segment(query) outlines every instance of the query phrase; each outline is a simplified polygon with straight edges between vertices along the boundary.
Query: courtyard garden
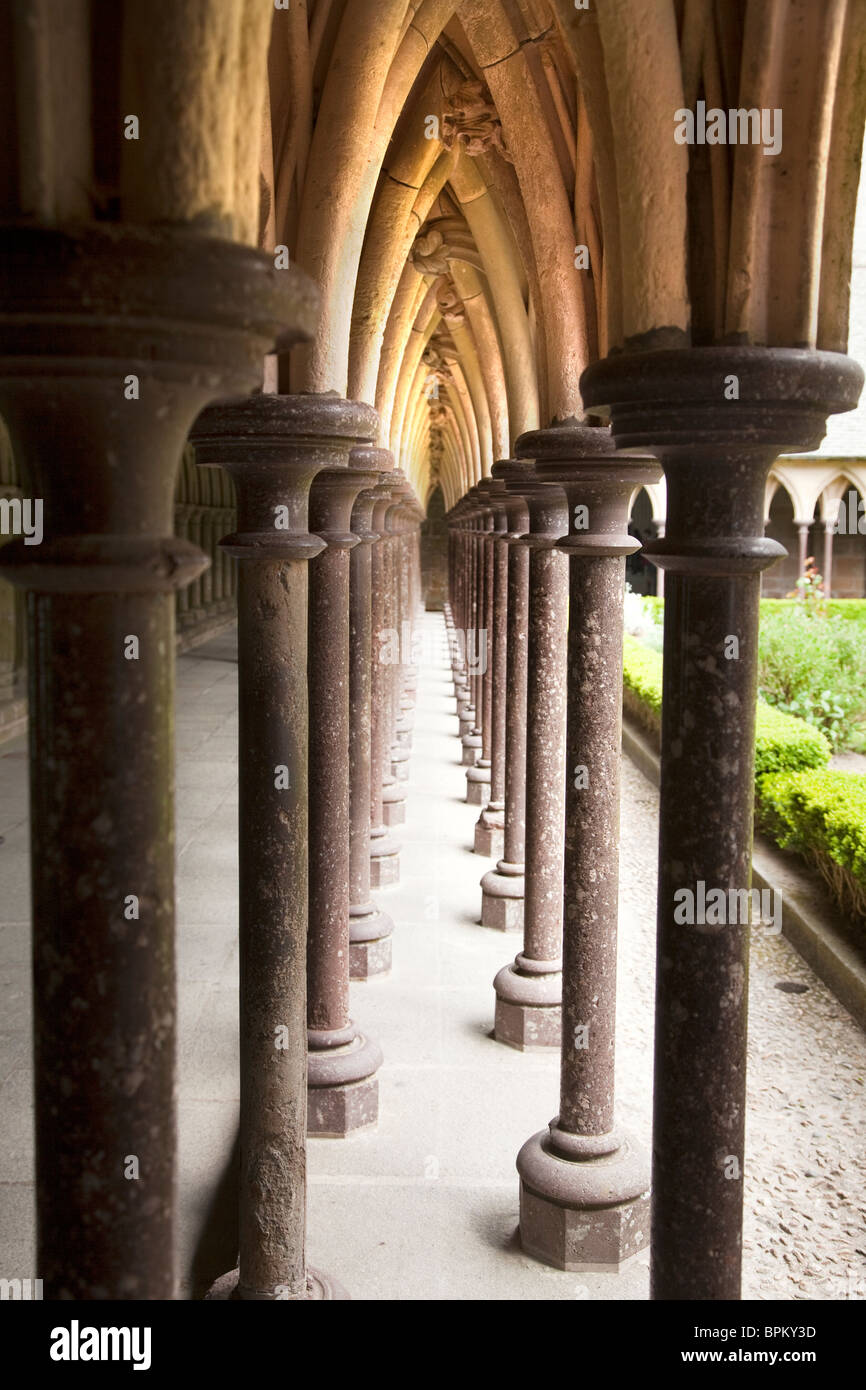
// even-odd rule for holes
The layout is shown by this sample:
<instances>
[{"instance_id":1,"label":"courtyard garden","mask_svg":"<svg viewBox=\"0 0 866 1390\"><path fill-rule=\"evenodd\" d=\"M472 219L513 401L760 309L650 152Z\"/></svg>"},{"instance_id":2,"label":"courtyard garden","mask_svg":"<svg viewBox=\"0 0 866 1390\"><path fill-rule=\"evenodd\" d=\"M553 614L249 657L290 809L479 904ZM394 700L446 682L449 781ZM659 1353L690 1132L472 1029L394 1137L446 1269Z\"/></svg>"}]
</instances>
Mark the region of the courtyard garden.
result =
<instances>
[{"instance_id":1,"label":"courtyard garden","mask_svg":"<svg viewBox=\"0 0 866 1390\"><path fill-rule=\"evenodd\" d=\"M782 848L796 853L821 874L846 926L866 950L866 599L825 600L819 576L810 566L795 598L762 600L759 645L759 681L755 757L755 826ZM624 711L657 746L661 727L664 599L628 593L626 599L624 677Z\"/></svg>"}]
</instances>

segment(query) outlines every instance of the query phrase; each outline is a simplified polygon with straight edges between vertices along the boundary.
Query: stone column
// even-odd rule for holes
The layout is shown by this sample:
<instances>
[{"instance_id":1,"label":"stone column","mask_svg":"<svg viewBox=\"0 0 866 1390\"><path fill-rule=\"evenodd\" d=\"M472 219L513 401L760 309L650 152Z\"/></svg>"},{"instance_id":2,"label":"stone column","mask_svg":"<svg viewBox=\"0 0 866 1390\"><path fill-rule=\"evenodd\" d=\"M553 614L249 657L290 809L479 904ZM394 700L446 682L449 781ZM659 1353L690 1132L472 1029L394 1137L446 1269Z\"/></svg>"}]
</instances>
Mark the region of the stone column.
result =
<instances>
[{"instance_id":1,"label":"stone column","mask_svg":"<svg viewBox=\"0 0 866 1390\"><path fill-rule=\"evenodd\" d=\"M493 475L505 479L508 499L508 617L506 667L505 819L503 857L482 879L482 925L502 930L523 930L525 881L526 727L529 571L529 550L525 545L515 544L529 529L529 513L521 488L532 475L532 465L526 461L504 460L494 464Z\"/></svg>"},{"instance_id":2,"label":"stone column","mask_svg":"<svg viewBox=\"0 0 866 1390\"><path fill-rule=\"evenodd\" d=\"M824 592L826 599L832 598L832 581L834 521L826 521L824 532L823 565L822 573Z\"/></svg>"},{"instance_id":3,"label":"stone column","mask_svg":"<svg viewBox=\"0 0 866 1390\"><path fill-rule=\"evenodd\" d=\"M475 827L474 848L476 853L498 858L502 857L504 845L505 799L505 738L507 647L508 561L508 513L505 481L496 478L491 484L488 495L493 506L493 529L488 538L491 576L490 630L485 647L489 664L490 712L490 800L481 813Z\"/></svg>"},{"instance_id":4,"label":"stone column","mask_svg":"<svg viewBox=\"0 0 866 1390\"><path fill-rule=\"evenodd\" d=\"M465 503L461 498L449 514L451 553L450 587L451 601L446 608L446 627L450 650L457 713L459 722L458 734L461 739L470 731L473 717L466 660L465 621L466 558Z\"/></svg>"},{"instance_id":5,"label":"stone column","mask_svg":"<svg viewBox=\"0 0 866 1390\"><path fill-rule=\"evenodd\" d=\"M470 704L467 710L473 716L470 728L462 737L462 764L467 767L473 767L479 757L482 744L480 684L478 655L479 631L482 624L481 587L482 582L481 559L482 510L478 488L473 486L465 496L467 548L466 557L466 595L463 625Z\"/></svg>"},{"instance_id":6,"label":"stone column","mask_svg":"<svg viewBox=\"0 0 866 1390\"><path fill-rule=\"evenodd\" d=\"M174 528L176 536L180 539L192 545L190 534L190 520L191 508L186 504L177 504L174 509ZM190 587L186 584L178 590L176 598L176 627L182 633L189 625Z\"/></svg>"},{"instance_id":7,"label":"stone column","mask_svg":"<svg viewBox=\"0 0 866 1390\"><path fill-rule=\"evenodd\" d=\"M178 463L191 422L212 396L252 389L281 323L308 334L315 327L315 293L298 272L276 272L266 256L248 248L172 230L81 224L73 228L8 227L0 230L0 403L14 452L43 508L44 538L38 546L16 539L2 549L2 574L28 592L37 1242L35 1268L53 1300L162 1300L174 1297L175 1109L174 823L173 819L175 592L202 571L206 559L194 546L173 536L173 504ZM124 396L130 375L137 379L138 399Z\"/></svg>"},{"instance_id":8,"label":"stone column","mask_svg":"<svg viewBox=\"0 0 866 1390\"><path fill-rule=\"evenodd\" d=\"M494 480L485 477L477 486L481 507L478 541L479 572L478 595L478 629L471 653L476 704L476 729L480 730L481 743L475 763L466 770L467 789L466 799L469 804L487 806L491 792L492 632L493 626L494 570L494 509L489 498Z\"/></svg>"},{"instance_id":9,"label":"stone column","mask_svg":"<svg viewBox=\"0 0 866 1390\"><path fill-rule=\"evenodd\" d=\"M350 528L352 510L358 494L375 479L373 472L360 466L346 467L346 458L315 476L310 495L310 530L326 542L326 548L310 565L309 624L309 917L307 971L308 995L308 1134L340 1138L376 1123L378 1116L378 1070L382 1055L377 1043L363 1035L349 1016L350 721L349 716L350 660L350 550L357 542ZM356 442L368 442L376 433L377 419L372 407L342 402Z\"/></svg>"},{"instance_id":10,"label":"stone column","mask_svg":"<svg viewBox=\"0 0 866 1390\"><path fill-rule=\"evenodd\" d=\"M407 737L412 726L405 716L403 703L405 683L409 669L412 621L410 617L406 584L407 572L406 537L408 522L407 499L413 495L411 486L402 474L397 504L389 515L391 534L389 545L393 624L397 636L398 659L392 666L390 743L391 774L395 782L383 786L383 806L393 807L405 799L405 783L409 777L410 741ZM392 820L389 812L385 824L402 823L405 819L405 810L402 805Z\"/></svg>"},{"instance_id":11,"label":"stone column","mask_svg":"<svg viewBox=\"0 0 866 1390\"><path fill-rule=\"evenodd\" d=\"M519 543L530 549L529 576L526 731L526 791L524 939L522 952L493 981L497 999L495 1038L520 1049L560 1046L560 1027L563 852L565 781L566 661L568 598L568 562L555 543L568 529L566 498L561 488L534 478L520 485L529 510L529 531ZM484 883L487 893L498 884Z\"/></svg>"},{"instance_id":12,"label":"stone column","mask_svg":"<svg viewBox=\"0 0 866 1390\"><path fill-rule=\"evenodd\" d=\"M237 492L237 531L221 544L238 562L240 1004L240 1269L220 1278L209 1297L257 1300L343 1297L337 1285L305 1266L306 1181L305 1144L307 1112L306 1001L309 844L316 844L308 813L308 686L307 653L308 562L325 550L325 540L308 532L308 499L313 478L323 469L346 469L347 455L367 426L367 412L336 397L267 395L215 405L200 416L192 435L200 466L221 465L234 476Z\"/></svg>"},{"instance_id":13,"label":"stone column","mask_svg":"<svg viewBox=\"0 0 866 1390\"><path fill-rule=\"evenodd\" d=\"M797 529L798 539L798 580L805 575L808 552L808 540L811 521L795 519L795 525ZM801 589L800 598L804 597Z\"/></svg>"},{"instance_id":14,"label":"stone column","mask_svg":"<svg viewBox=\"0 0 866 1390\"><path fill-rule=\"evenodd\" d=\"M707 347L620 355L595 364L583 374L582 392L587 408L609 408L618 447L651 449L665 467L668 498L666 537L647 546L649 557L667 570L661 765L661 808L652 1193L652 1296L657 1299L738 1299L740 1286L748 973L747 891L749 887L754 791L754 736L760 572L784 551L762 533L765 478L777 454L817 448L828 413L853 408L862 385L862 370L842 354L778 348ZM737 381L738 397L729 400L731 378Z\"/></svg>"},{"instance_id":15,"label":"stone column","mask_svg":"<svg viewBox=\"0 0 866 1390\"><path fill-rule=\"evenodd\" d=\"M360 493L352 512L351 529L360 541L350 553L350 808L351 819L350 844L349 970L352 980L363 980L387 973L391 967L391 947L392 919L373 902L370 895L370 839L372 711L373 661L379 647L372 642L372 546L380 537L372 528L374 508L390 493L379 485L393 469L393 456L385 449L364 448L353 451L352 460L355 466L371 469L371 486Z\"/></svg>"},{"instance_id":16,"label":"stone column","mask_svg":"<svg viewBox=\"0 0 866 1390\"><path fill-rule=\"evenodd\" d=\"M649 1241L649 1163L633 1140L614 1127L614 1102L623 614L626 556L640 547L628 533L629 500L635 488L658 481L661 472L653 460L617 456L609 431L574 424L530 433L519 439L516 452L534 457L538 477L563 487L568 501L569 533L558 545L569 558L568 659L560 1109L555 1121L525 1144L516 1160L521 1179L521 1241L525 1251L566 1270L616 1269Z\"/></svg>"},{"instance_id":17,"label":"stone column","mask_svg":"<svg viewBox=\"0 0 866 1390\"><path fill-rule=\"evenodd\" d=\"M189 606L187 612L188 625L194 630L200 626L204 618L203 595L203 580L201 572L192 582L189 589ZM206 554L206 544L203 534L203 521L204 509L198 504L193 504L189 509L188 532L191 542L199 551Z\"/></svg>"},{"instance_id":18,"label":"stone column","mask_svg":"<svg viewBox=\"0 0 866 1390\"><path fill-rule=\"evenodd\" d=\"M657 578L656 596L660 598L664 597L664 572L662 568L657 568ZM655 525L656 539L662 539L665 534L665 521L657 521Z\"/></svg>"},{"instance_id":19,"label":"stone column","mask_svg":"<svg viewBox=\"0 0 866 1390\"><path fill-rule=\"evenodd\" d=\"M371 779L370 880L372 888L379 888L399 881L399 845L388 836L383 811L383 792L396 780L392 777L390 754L391 733L390 729L393 651L394 646L389 581L389 536L387 519L393 508L402 477L395 470L382 490L373 510L372 529L379 539L373 543L371 571L372 597L371 611L372 633L371 690Z\"/></svg>"}]
</instances>

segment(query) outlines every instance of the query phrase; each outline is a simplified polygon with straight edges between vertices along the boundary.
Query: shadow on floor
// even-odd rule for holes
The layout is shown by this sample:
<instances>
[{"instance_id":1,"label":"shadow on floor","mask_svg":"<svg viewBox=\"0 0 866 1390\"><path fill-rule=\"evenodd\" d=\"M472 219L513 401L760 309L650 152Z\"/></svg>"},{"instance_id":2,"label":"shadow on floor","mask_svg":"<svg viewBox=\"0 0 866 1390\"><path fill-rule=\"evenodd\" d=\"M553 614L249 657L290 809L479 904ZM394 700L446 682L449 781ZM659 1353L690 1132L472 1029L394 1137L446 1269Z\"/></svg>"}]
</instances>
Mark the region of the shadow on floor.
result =
<instances>
[{"instance_id":1,"label":"shadow on floor","mask_svg":"<svg viewBox=\"0 0 866 1390\"><path fill-rule=\"evenodd\" d=\"M194 1301L202 1299L216 1279L237 1266L238 1250L239 1138L237 1131L230 1155L217 1184L197 1242L190 1270L191 1297Z\"/></svg>"}]
</instances>

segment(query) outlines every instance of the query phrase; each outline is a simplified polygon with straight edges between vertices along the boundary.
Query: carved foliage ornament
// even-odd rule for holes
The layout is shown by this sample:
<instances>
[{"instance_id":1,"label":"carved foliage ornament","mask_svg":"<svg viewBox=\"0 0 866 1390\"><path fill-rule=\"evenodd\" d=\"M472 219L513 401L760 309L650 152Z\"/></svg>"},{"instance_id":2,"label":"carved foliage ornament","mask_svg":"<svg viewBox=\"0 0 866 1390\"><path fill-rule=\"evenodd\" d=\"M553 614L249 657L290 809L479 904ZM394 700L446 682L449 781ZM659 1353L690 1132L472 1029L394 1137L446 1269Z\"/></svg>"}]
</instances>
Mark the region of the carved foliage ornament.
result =
<instances>
[{"instance_id":1,"label":"carved foliage ornament","mask_svg":"<svg viewBox=\"0 0 866 1390\"><path fill-rule=\"evenodd\" d=\"M434 227L420 232L413 243L410 255L412 263L419 273L436 275L447 274L449 270L448 256L442 233Z\"/></svg>"},{"instance_id":2,"label":"carved foliage ornament","mask_svg":"<svg viewBox=\"0 0 866 1390\"><path fill-rule=\"evenodd\" d=\"M445 99L445 109L442 120L442 143L449 149L461 144L469 155L475 157L495 149L509 162L513 162L504 144L501 123L491 96L485 85L477 80L469 80L461 85Z\"/></svg>"}]
</instances>

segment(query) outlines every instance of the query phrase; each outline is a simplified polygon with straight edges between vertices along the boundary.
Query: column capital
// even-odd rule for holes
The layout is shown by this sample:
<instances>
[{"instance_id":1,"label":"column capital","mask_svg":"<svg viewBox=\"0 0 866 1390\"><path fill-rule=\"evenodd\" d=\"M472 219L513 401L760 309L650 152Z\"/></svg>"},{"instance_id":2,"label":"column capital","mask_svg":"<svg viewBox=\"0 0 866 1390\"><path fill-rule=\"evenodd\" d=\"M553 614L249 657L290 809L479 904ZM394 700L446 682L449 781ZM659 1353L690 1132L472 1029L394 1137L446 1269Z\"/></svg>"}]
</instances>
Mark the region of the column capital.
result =
<instances>
[{"instance_id":1,"label":"column capital","mask_svg":"<svg viewBox=\"0 0 866 1390\"><path fill-rule=\"evenodd\" d=\"M521 539L529 530L529 514L527 505L522 489L523 481L532 480L534 473L534 468L531 462L525 459L503 459L495 462L492 469L492 476L505 482L507 521L506 539L510 542Z\"/></svg>"},{"instance_id":2,"label":"column capital","mask_svg":"<svg viewBox=\"0 0 866 1390\"><path fill-rule=\"evenodd\" d=\"M357 495L351 513L350 528L361 544L371 544L379 538L379 532L372 527L374 510L382 495L380 488L381 479L393 468L393 455L387 450L364 445L351 450L349 462L357 477L363 469L365 479L362 490Z\"/></svg>"},{"instance_id":3,"label":"column capital","mask_svg":"<svg viewBox=\"0 0 866 1390\"><path fill-rule=\"evenodd\" d=\"M371 425L375 430L374 411L332 395L293 395L260 394L215 403L200 414L190 435L200 467L223 466L235 479L238 496L238 530L220 545L237 558L266 561L314 558L324 547L325 541L308 531L309 494L314 477L325 468L348 470L348 455L354 446L366 442Z\"/></svg>"},{"instance_id":4,"label":"column capital","mask_svg":"<svg viewBox=\"0 0 866 1390\"><path fill-rule=\"evenodd\" d=\"M172 229L103 223L57 228L13 226L0 227L0 406L17 455L28 460L31 487L45 506L45 539L35 548L14 539L3 551L3 571L13 584L45 592L150 592L180 588L201 572L207 562L195 546L172 535L176 464L191 422L213 397L251 390L261 379L261 359L271 349L303 340L315 330L318 296L313 284L298 270L277 271L268 255L249 248Z\"/></svg>"},{"instance_id":5,"label":"column capital","mask_svg":"<svg viewBox=\"0 0 866 1390\"><path fill-rule=\"evenodd\" d=\"M310 527L332 550L353 548L362 538L351 529L352 517L357 498L362 491L373 486L378 479L378 470L367 466L354 448L348 455L347 465L321 470L313 480L310 499Z\"/></svg>"},{"instance_id":6,"label":"column capital","mask_svg":"<svg viewBox=\"0 0 866 1390\"><path fill-rule=\"evenodd\" d=\"M536 476L543 482L557 483L564 491L568 504L568 534L558 541L558 547L570 554L585 556L625 556L639 549L641 542L628 534L628 507L635 488L659 481L663 471L651 455L619 454L608 428L566 423L523 436L522 448L534 453Z\"/></svg>"},{"instance_id":7,"label":"column capital","mask_svg":"<svg viewBox=\"0 0 866 1390\"><path fill-rule=\"evenodd\" d=\"M563 489L558 485L540 480L533 465L532 471L518 481L519 494L528 507L528 529L518 542L532 549L551 549L568 530L567 502ZM522 453L520 438L514 449L521 459L532 459Z\"/></svg>"},{"instance_id":8,"label":"column capital","mask_svg":"<svg viewBox=\"0 0 866 1390\"><path fill-rule=\"evenodd\" d=\"M863 384L863 370L845 354L793 348L726 346L622 354L590 365L580 380L585 407L609 414L618 449L648 449L662 461L669 486L666 536L644 546L645 553L656 565L686 574L757 574L786 552L782 546L763 535L763 486L768 469L779 454L813 450L824 437L827 415L854 408Z\"/></svg>"}]
</instances>

